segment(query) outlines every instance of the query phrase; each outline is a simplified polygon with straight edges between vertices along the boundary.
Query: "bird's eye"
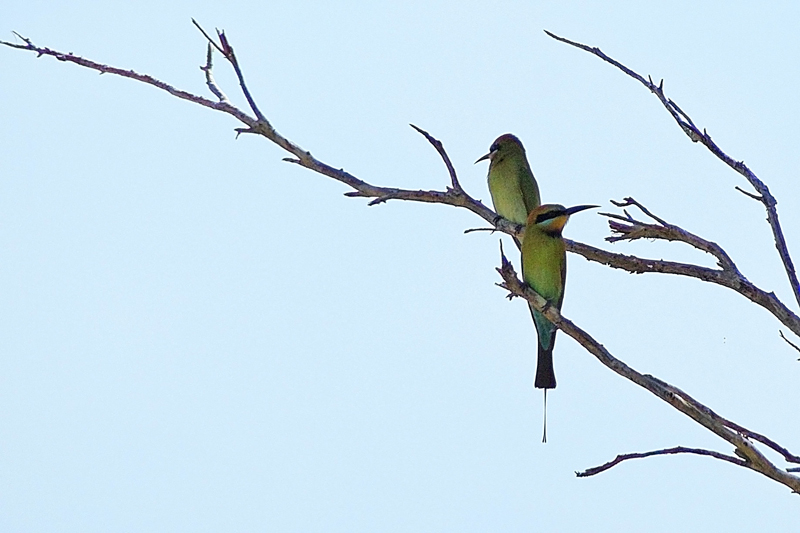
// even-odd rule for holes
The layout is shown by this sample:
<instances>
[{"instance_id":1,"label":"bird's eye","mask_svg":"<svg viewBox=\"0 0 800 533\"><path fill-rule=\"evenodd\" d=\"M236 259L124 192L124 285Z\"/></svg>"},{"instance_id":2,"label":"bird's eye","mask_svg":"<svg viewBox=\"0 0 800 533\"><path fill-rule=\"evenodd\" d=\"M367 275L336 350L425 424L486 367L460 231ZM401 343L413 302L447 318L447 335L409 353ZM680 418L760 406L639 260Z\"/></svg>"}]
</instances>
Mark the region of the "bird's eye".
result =
<instances>
[{"instance_id":1,"label":"bird's eye","mask_svg":"<svg viewBox=\"0 0 800 533\"><path fill-rule=\"evenodd\" d=\"M490 151L493 152L497 151L499 147L498 148L498 144L494 143L490 148Z\"/></svg>"}]
</instances>

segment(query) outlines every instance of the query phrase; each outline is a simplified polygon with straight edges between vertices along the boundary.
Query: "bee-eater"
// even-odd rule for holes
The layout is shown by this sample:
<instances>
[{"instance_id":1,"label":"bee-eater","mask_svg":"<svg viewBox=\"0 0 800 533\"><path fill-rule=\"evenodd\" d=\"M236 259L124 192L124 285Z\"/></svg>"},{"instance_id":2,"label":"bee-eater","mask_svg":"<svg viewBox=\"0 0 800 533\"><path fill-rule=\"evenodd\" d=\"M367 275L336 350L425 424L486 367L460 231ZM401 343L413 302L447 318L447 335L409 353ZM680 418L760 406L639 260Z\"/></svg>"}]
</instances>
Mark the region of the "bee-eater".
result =
<instances>
[{"instance_id":1,"label":"bee-eater","mask_svg":"<svg viewBox=\"0 0 800 533\"><path fill-rule=\"evenodd\" d=\"M490 152L478 159L475 163L488 159L490 163L488 173L488 185L495 211L501 216L517 224L525 224L528 217L529 212L540 205L540 195L537 183L532 172L526 156L524 147L518 138L511 134L504 134L496 139L490 147Z\"/></svg>"},{"instance_id":2,"label":"bee-eater","mask_svg":"<svg viewBox=\"0 0 800 533\"><path fill-rule=\"evenodd\" d=\"M524 281L551 304L560 310L563 302L566 273L566 247L562 235L562 231L570 216L574 213L599 206L583 205L567 208L557 204L546 204L533 209L528 216L521 250L522 254L522 271ZM538 336L538 356L534 387L545 389L545 429L542 442L546 442L546 391L556 387L552 356L557 328L541 313L529 305Z\"/></svg>"}]
</instances>

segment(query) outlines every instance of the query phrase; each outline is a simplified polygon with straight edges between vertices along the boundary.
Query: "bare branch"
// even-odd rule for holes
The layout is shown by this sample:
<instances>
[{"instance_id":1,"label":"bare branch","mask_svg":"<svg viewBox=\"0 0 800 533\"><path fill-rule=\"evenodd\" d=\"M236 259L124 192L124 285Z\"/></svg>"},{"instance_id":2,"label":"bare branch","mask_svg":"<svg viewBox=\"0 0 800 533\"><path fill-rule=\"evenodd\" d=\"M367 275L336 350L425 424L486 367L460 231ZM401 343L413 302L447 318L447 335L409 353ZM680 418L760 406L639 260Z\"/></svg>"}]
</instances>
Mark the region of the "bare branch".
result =
<instances>
[{"instance_id":1,"label":"bare branch","mask_svg":"<svg viewBox=\"0 0 800 533\"><path fill-rule=\"evenodd\" d=\"M771 439L759 433L752 431L718 415L705 406L703 407L716 416L720 418L726 426L740 433L746 437L765 445L781 455L787 462L794 463L800 463L800 456L793 454L787 449L781 446Z\"/></svg>"},{"instance_id":2,"label":"bare branch","mask_svg":"<svg viewBox=\"0 0 800 533\"><path fill-rule=\"evenodd\" d=\"M556 35L546 30L546 34L555 39L586 51L615 66L628 75L641 83L657 97L676 122L693 142L700 142L722 161L746 178L760 196L750 195L763 204L767 212L767 219L772 230L777 250L782 261L796 301L800 306L800 284L783 233L778 217L776 200L771 194L767 185L763 182L741 161L736 161L720 149L707 133L705 129L701 132L683 111L670 99L665 96L663 89L663 81L658 87L650 79L646 80L641 76L629 68L608 56L596 47L591 47Z\"/></svg>"},{"instance_id":3,"label":"bare branch","mask_svg":"<svg viewBox=\"0 0 800 533\"><path fill-rule=\"evenodd\" d=\"M744 190L738 186L735 186L735 189L745 195L755 200L760 202L762 201L762 197Z\"/></svg>"},{"instance_id":4,"label":"bare branch","mask_svg":"<svg viewBox=\"0 0 800 533\"><path fill-rule=\"evenodd\" d=\"M426 131L411 123L410 126L424 136L435 148L442 158L446 166L451 179L451 184L453 189L458 192L463 190L459 183L456 173L451 161L442 144L439 140L433 137Z\"/></svg>"},{"instance_id":5,"label":"bare branch","mask_svg":"<svg viewBox=\"0 0 800 533\"><path fill-rule=\"evenodd\" d=\"M220 102L230 103L229 99L219 87L214 79L212 71L213 67L213 63L212 52L213 52L212 43L209 43L207 49L207 57L205 66L201 66L200 69L205 73L207 85L212 93L216 96Z\"/></svg>"},{"instance_id":6,"label":"bare branch","mask_svg":"<svg viewBox=\"0 0 800 533\"><path fill-rule=\"evenodd\" d=\"M736 450L736 454L744 460L743 465L791 488L794 492L800 493L800 478L778 468L761 453L742 432L731 429L731 423L714 412L681 390L653 376L639 373L614 356L600 343L565 317L553 306L519 279L510 262L503 256L501 260L501 267L497 269L503 280L500 286L510 292L509 297L515 296L524 298L561 330L576 341L608 368L647 390L734 446Z\"/></svg>"},{"instance_id":7,"label":"bare branch","mask_svg":"<svg viewBox=\"0 0 800 533\"><path fill-rule=\"evenodd\" d=\"M192 22L195 26L203 35L207 39L208 43L217 49L221 53L224 55L223 49L211 38L194 18L191 18Z\"/></svg>"},{"instance_id":8,"label":"bare branch","mask_svg":"<svg viewBox=\"0 0 800 533\"><path fill-rule=\"evenodd\" d=\"M461 189L452 188L446 191L417 191L376 186L361 180L342 169L337 169L313 157L310 153L281 135L266 121L259 121L227 102L214 102L203 97L177 89L166 83L146 75L105 65L76 56L34 45L30 39L19 36L26 44L0 42L11 47L35 52L39 55L49 55L61 61L69 62L104 73L114 74L152 85L173 95L209 108L227 113L248 126L243 132L260 134L294 156L285 160L341 182L354 190L345 194L350 197L374 198L373 205L393 199L431 203L440 203L469 209L497 229L514 237L518 242L524 231L524 226L513 223L499 216L480 202L472 198ZM735 290L772 313L779 321L800 337L800 318L790 310L772 293L765 292L748 281L743 276L689 264L647 259L602 250L585 244L567 241L568 250L583 256L589 260L633 273L653 272L682 275L715 283ZM697 244L700 249L708 249L710 254L715 244L701 245L702 239L687 233L678 240ZM223 50L204 33L207 39L224 54Z\"/></svg>"},{"instance_id":9,"label":"bare branch","mask_svg":"<svg viewBox=\"0 0 800 533\"><path fill-rule=\"evenodd\" d=\"M626 217L605 213L600 214L613 219L622 220L628 224L621 224L610 220L609 225L613 233L618 234L605 239L610 242L616 242L622 240L627 240L631 241L644 238L684 242L702 251L714 256L722 269L740 275L738 269L733 261L724 249L716 243L709 241L667 222L651 213L648 209L631 197L626 197L623 202L611 201L616 205L621 207L634 205L652 219L657 221L658 225L649 224L635 219L626 213Z\"/></svg>"},{"instance_id":10,"label":"bare branch","mask_svg":"<svg viewBox=\"0 0 800 533\"><path fill-rule=\"evenodd\" d=\"M233 67L239 81L243 93L252 110L260 122L265 124L270 127L268 121L259 109L246 84L243 74L236 57L233 48L229 43L225 35L224 31L216 30L221 43L224 55L229 61Z\"/></svg>"},{"instance_id":11,"label":"bare branch","mask_svg":"<svg viewBox=\"0 0 800 533\"><path fill-rule=\"evenodd\" d=\"M631 197L625 197L622 202L611 200L611 203L618 207L622 207L621 208L633 205L640 209L642 212L663 226L669 226L669 224L662 219L658 217L652 213L644 206Z\"/></svg>"},{"instance_id":12,"label":"bare branch","mask_svg":"<svg viewBox=\"0 0 800 533\"><path fill-rule=\"evenodd\" d=\"M259 109L248 88L245 82L243 74L233 49L223 31L216 29L220 43L219 45L211 38L194 18L191 19L193 23L204 36L210 44L217 48L232 65L236 74L243 93L249 105L259 121L269 126L269 122Z\"/></svg>"},{"instance_id":13,"label":"bare branch","mask_svg":"<svg viewBox=\"0 0 800 533\"><path fill-rule=\"evenodd\" d=\"M800 347L790 341L786 338L781 330L779 330L780 337L792 347L799 352L800 352Z\"/></svg>"},{"instance_id":14,"label":"bare branch","mask_svg":"<svg viewBox=\"0 0 800 533\"><path fill-rule=\"evenodd\" d=\"M772 292L768 293L754 285L742 275L731 271L718 270L691 264L676 262L643 258L635 256L614 253L585 244L565 239L568 251L582 256L588 260L636 274L649 273L671 274L690 277L732 289L773 314L779 321L800 337L800 317L783 304Z\"/></svg>"},{"instance_id":15,"label":"bare branch","mask_svg":"<svg viewBox=\"0 0 800 533\"><path fill-rule=\"evenodd\" d=\"M44 47L35 46L29 39L21 37L26 43L24 45L0 41L1 44L54 57L60 61L69 62L104 73L109 73L149 84L180 98L232 115L248 127L239 129L239 133L252 133L262 135L296 157L286 160L338 181L355 190L346 195L352 197L376 198L375 203L382 203L391 199L396 199L429 203L439 203L467 208L501 231L513 236L521 237L523 227L500 217L478 200L472 198L460 188L441 191L408 190L376 186L361 180L342 169L337 169L315 158L311 154L277 132L266 119L256 119L227 102L214 102L208 99L173 87L148 75L139 74L131 70L125 70L102 64L70 54L66 54ZM227 38L220 31L220 38L223 43L222 47L215 44L232 64L236 61ZM239 69L237 62L233 68ZM243 76L240 81L243 85Z\"/></svg>"},{"instance_id":16,"label":"bare branch","mask_svg":"<svg viewBox=\"0 0 800 533\"><path fill-rule=\"evenodd\" d=\"M66 54L47 48L35 46L28 38L20 37L27 44L1 43L15 48L32 51L40 55L49 55L61 61L69 62L101 72L117 75L152 85L173 95L209 108L230 114L249 127L245 131L260 134L294 156L285 160L341 182L355 190L344 194L350 197L374 198L376 203L382 203L392 199L430 203L439 203L469 209L500 231L521 239L525 227L500 217L490 209L461 190L436 191L408 190L376 186L361 180L342 169L337 169L314 158L311 154L281 135L267 122L260 122L229 103L212 101L200 96L180 90L150 76L101 64L70 54ZM735 290L772 313L779 321L800 337L800 318L790 310L772 293L767 293L751 283L743 277L695 265L647 259L605 251L585 244L567 241L568 250L583 256L589 260L633 273L653 272L682 275L715 283Z\"/></svg>"},{"instance_id":17,"label":"bare branch","mask_svg":"<svg viewBox=\"0 0 800 533\"><path fill-rule=\"evenodd\" d=\"M598 474L607 470L626 460L650 457L659 455L678 454L686 453L713 457L719 459L741 466L747 466L746 461L741 459L714 451L702 449L678 446L676 447L640 453L633 453L617 455L615 459L601 465L587 469L581 472L576 472L576 477L588 477Z\"/></svg>"},{"instance_id":18,"label":"bare branch","mask_svg":"<svg viewBox=\"0 0 800 533\"><path fill-rule=\"evenodd\" d=\"M471 228L464 230L465 235L466 234L476 232L488 232L493 233L497 231L497 229L495 228Z\"/></svg>"},{"instance_id":19,"label":"bare branch","mask_svg":"<svg viewBox=\"0 0 800 533\"><path fill-rule=\"evenodd\" d=\"M203 32L206 37L234 66L243 90L257 118L253 118L229 103L212 101L175 88L152 77L104 65L75 56L36 46L28 39L20 37L26 44L1 43L12 47L36 52L39 56L46 55L105 73L109 73L148 83L183 99L230 114L246 125L238 132L262 135L293 155L285 160L336 180L354 189L344 194L350 197L372 198L371 206L394 199L443 204L467 208L501 231L520 239L525 228L504 219L463 191L441 143L418 128L439 152L448 168L453 186L444 191L409 190L376 186L361 180L342 169L337 169L319 160L277 132L260 112L249 94L231 46L223 32L217 32L221 44L217 45ZM518 279L510 264L503 256L503 265L500 271L504 281L501 285L509 291L509 297L523 296L568 335L572 337L610 369L645 388L733 445L748 467L797 490L800 486L800 479L776 468L751 444L750 439L760 442L781 453L789 461L795 461L796 457L769 439L726 420L678 389L652 376L640 374L612 356L606 349L585 332L573 324ZM634 273L653 272L677 274L712 282L733 289L770 311L788 328L800 336L800 319L783 305L772 293L766 293L753 285L741 275L721 248L659 219L633 200L626 205L635 205L660 224L654 225L637 221L630 216L619 218L630 225L648 227L647 231L660 232L658 238L674 237L716 256L724 270L717 270L689 264L651 260L604 251L584 244L567 241L568 249L590 260ZM689 118L674 103L672 109L693 127ZM663 85L657 89L663 92Z\"/></svg>"},{"instance_id":20,"label":"bare branch","mask_svg":"<svg viewBox=\"0 0 800 533\"><path fill-rule=\"evenodd\" d=\"M113 74L145 83L165 91L174 96L212 109L230 114L243 123L249 126L253 126L257 124L255 119L226 102L214 102L203 97L176 88L149 75L139 74L132 70L125 70L95 62L72 54L67 54L44 47L35 46L29 39L19 36L28 44L22 45L0 41L1 44L15 48L36 52L38 57L45 55L53 57L60 61L73 63L99 72L103 74Z\"/></svg>"}]
</instances>

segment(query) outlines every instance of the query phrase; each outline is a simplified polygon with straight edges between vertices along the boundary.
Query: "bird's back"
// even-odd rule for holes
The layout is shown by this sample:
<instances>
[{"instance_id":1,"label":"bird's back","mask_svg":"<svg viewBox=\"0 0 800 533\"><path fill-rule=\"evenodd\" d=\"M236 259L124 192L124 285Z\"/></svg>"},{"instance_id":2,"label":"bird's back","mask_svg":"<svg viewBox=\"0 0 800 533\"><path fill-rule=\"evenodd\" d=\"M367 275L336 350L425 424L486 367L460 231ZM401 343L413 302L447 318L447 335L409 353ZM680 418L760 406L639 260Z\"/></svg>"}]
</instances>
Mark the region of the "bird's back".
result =
<instances>
[{"instance_id":1,"label":"bird's back","mask_svg":"<svg viewBox=\"0 0 800 533\"><path fill-rule=\"evenodd\" d=\"M494 164L490 170L488 178L488 183L495 211L501 216L518 224L525 224L529 212L539 205L539 190L523 152L519 157L508 157Z\"/></svg>"}]
</instances>

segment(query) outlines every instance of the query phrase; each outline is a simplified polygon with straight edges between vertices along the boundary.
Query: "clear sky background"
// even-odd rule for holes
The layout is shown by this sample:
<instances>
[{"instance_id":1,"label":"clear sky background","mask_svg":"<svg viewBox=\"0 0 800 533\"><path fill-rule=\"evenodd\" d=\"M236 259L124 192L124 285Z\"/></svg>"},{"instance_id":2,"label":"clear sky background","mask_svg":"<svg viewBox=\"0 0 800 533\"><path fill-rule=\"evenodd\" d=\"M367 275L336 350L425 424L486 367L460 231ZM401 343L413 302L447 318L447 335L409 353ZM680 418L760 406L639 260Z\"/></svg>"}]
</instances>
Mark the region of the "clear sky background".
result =
<instances>
[{"instance_id":1,"label":"clear sky background","mask_svg":"<svg viewBox=\"0 0 800 533\"><path fill-rule=\"evenodd\" d=\"M280 161L287 154L258 136L235 137L236 120L137 83L3 47L0 60L0 531L209 531L789 531L796 528L800 499L786 488L752 472L711 458L676 456L630 461L594 478L577 479L573 472L606 462L618 454L682 445L732 452L731 447L658 399L606 369L571 339L559 334L554 361L560 386L548 397L549 443L541 444L542 394L533 388L536 336L526 305L496 286L500 236L462 231L485 223L464 209L398 202L369 208L334 181ZM182 89L209 96L201 71L206 44L189 19L227 30L259 105L277 129L324 161L378 185L443 189L448 178L436 152L407 123L422 126L444 142L468 192L488 202L485 164L473 165L500 133L513 132L524 141L545 201L574 205L633 196L663 218L723 245L749 279L796 309L761 206L733 189L745 181L684 135L652 94L605 62L546 37L543 29L595 46L644 75L665 79L665 90L733 157L744 160L773 190L794 259L800 262L799 50L797 2L362 2L52 2L31 0L0 5L1 38L11 41L13 29L43 45L155 76ZM693 280L613 271L571 254L564 313L635 369L666 379L724 415L800 453L799 355L778 337L778 321L734 292ZM713 265L713 260L683 245L647 242L606 244L606 220L591 213L576 215L564 232L573 239L625 253ZM246 108L231 72L218 56L216 78L235 103Z\"/></svg>"}]
</instances>

